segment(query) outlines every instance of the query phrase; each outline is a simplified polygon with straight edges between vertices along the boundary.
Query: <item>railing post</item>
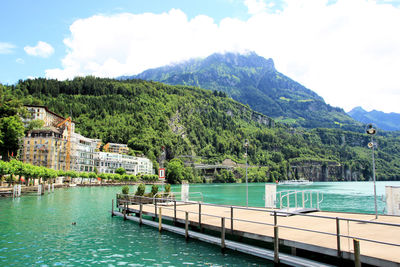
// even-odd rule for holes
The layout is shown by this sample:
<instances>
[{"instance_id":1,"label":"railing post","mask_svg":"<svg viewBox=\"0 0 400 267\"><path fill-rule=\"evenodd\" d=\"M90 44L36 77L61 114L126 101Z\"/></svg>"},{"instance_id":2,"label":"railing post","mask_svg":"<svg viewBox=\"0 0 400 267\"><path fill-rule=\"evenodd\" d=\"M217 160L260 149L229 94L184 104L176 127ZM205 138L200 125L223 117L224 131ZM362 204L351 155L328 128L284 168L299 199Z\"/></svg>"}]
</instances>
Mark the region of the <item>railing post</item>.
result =
<instances>
[{"instance_id":1,"label":"railing post","mask_svg":"<svg viewBox=\"0 0 400 267\"><path fill-rule=\"evenodd\" d=\"M159 232L163 231L162 230L162 209L160 206L159 211Z\"/></svg>"},{"instance_id":2,"label":"railing post","mask_svg":"<svg viewBox=\"0 0 400 267\"><path fill-rule=\"evenodd\" d=\"M176 215L176 200L174 200L174 225L176 225L177 218Z\"/></svg>"},{"instance_id":3,"label":"railing post","mask_svg":"<svg viewBox=\"0 0 400 267\"><path fill-rule=\"evenodd\" d=\"M233 222L234 224L233 217L233 206L231 206L231 234L233 234Z\"/></svg>"},{"instance_id":4,"label":"railing post","mask_svg":"<svg viewBox=\"0 0 400 267\"><path fill-rule=\"evenodd\" d=\"M225 248L225 217L222 217L221 220L221 249L222 253L224 252Z\"/></svg>"},{"instance_id":5,"label":"railing post","mask_svg":"<svg viewBox=\"0 0 400 267\"><path fill-rule=\"evenodd\" d=\"M199 225L199 229L201 230L202 229L201 222L201 203L199 203L199 223L198 221Z\"/></svg>"},{"instance_id":6,"label":"railing post","mask_svg":"<svg viewBox=\"0 0 400 267\"><path fill-rule=\"evenodd\" d=\"M317 208L319 211L319 191L317 191Z\"/></svg>"},{"instance_id":7,"label":"railing post","mask_svg":"<svg viewBox=\"0 0 400 267\"><path fill-rule=\"evenodd\" d=\"M274 263L277 264L279 263L279 241L278 230L278 226L274 226Z\"/></svg>"},{"instance_id":8,"label":"railing post","mask_svg":"<svg viewBox=\"0 0 400 267\"><path fill-rule=\"evenodd\" d=\"M277 214L275 210L274 213L274 226L277 226Z\"/></svg>"},{"instance_id":9,"label":"railing post","mask_svg":"<svg viewBox=\"0 0 400 267\"><path fill-rule=\"evenodd\" d=\"M141 204L140 202L140 206L139 219L139 225L141 226L143 222L142 221L143 206L142 202Z\"/></svg>"},{"instance_id":10,"label":"railing post","mask_svg":"<svg viewBox=\"0 0 400 267\"><path fill-rule=\"evenodd\" d=\"M312 191L310 191L310 208L312 208L313 207L312 202Z\"/></svg>"},{"instance_id":11,"label":"railing post","mask_svg":"<svg viewBox=\"0 0 400 267\"><path fill-rule=\"evenodd\" d=\"M287 194L287 212L289 212L290 204L290 198L289 200L290 196L291 195Z\"/></svg>"},{"instance_id":12,"label":"railing post","mask_svg":"<svg viewBox=\"0 0 400 267\"><path fill-rule=\"evenodd\" d=\"M354 250L354 259L355 267L361 267L360 254L360 247L359 240L354 238L353 240Z\"/></svg>"},{"instance_id":13,"label":"railing post","mask_svg":"<svg viewBox=\"0 0 400 267\"><path fill-rule=\"evenodd\" d=\"M298 202L297 197L297 193L299 192L295 191L295 208L297 209L298 204L296 203Z\"/></svg>"},{"instance_id":14,"label":"railing post","mask_svg":"<svg viewBox=\"0 0 400 267\"><path fill-rule=\"evenodd\" d=\"M304 191L302 191L302 205L304 209L305 207L305 197L304 199L305 195L304 197Z\"/></svg>"},{"instance_id":15,"label":"railing post","mask_svg":"<svg viewBox=\"0 0 400 267\"><path fill-rule=\"evenodd\" d=\"M337 244L337 255L340 259L342 255L341 250L340 233L340 220L337 216L336 219L336 228Z\"/></svg>"},{"instance_id":16,"label":"railing post","mask_svg":"<svg viewBox=\"0 0 400 267\"><path fill-rule=\"evenodd\" d=\"M114 199L112 199L112 210L111 217L114 217Z\"/></svg>"},{"instance_id":17,"label":"railing post","mask_svg":"<svg viewBox=\"0 0 400 267\"><path fill-rule=\"evenodd\" d=\"M186 241L188 240L189 236L188 232L189 220L189 216L188 212L185 212L185 237Z\"/></svg>"}]
</instances>

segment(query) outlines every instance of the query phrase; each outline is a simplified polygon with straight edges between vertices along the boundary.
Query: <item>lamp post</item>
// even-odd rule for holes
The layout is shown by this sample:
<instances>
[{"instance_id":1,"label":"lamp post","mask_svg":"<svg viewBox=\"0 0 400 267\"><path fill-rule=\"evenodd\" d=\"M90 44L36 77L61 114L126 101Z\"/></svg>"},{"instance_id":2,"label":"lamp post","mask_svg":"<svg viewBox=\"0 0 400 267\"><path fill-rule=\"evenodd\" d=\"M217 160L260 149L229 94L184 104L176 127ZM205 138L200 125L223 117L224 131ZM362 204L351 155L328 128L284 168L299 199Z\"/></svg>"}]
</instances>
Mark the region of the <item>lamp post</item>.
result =
<instances>
[{"instance_id":1,"label":"lamp post","mask_svg":"<svg viewBox=\"0 0 400 267\"><path fill-rule=\"evenodd\" d=\"M245 156L246 160L246 206L248 209L248 176L247 172L248 164L247 158L248 154L247 154L249 143L248 144L248 139L245 139L245 143L244 146L246 150Z\"/></svg>"},{"instance_id":2,"label":"lamp post","mask_svg":"<svg viewBox=\"0 0 400 267\"><path fill-rule=\"evenodd\" d=\"M374 190L374 194L375 212L375 216L376 220L378 217L377 206L376 187L375 165L374 153L374 149L375 145L373 140L373 136L377 133L377 130L374 124L370 123L366 126L366 128L365 130L367 134L371 136L371 141L372 142L368 143L368 147L371 148L372 154L372 166L373 176Z\"/></svg>"}]
</instances>

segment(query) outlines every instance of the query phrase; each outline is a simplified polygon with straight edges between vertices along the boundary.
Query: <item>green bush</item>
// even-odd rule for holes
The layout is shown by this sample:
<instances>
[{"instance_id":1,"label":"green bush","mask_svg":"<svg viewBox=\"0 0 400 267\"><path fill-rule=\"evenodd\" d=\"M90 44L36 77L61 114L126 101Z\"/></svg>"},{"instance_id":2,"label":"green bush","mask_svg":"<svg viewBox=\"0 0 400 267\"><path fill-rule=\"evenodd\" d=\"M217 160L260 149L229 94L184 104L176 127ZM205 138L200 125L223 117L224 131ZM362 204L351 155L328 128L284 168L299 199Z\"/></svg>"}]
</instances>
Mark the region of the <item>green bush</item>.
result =
<instances>
[{"instance_id":1,"label":"green bush","mask_svg":"<svg viewBox=\"0 0 400 267\"><path fill-rule=\"evenodd\" d=\"M143 196L145 191L145 184L142 183L140 184L139 185L135 194L135 195L139 196Z\"/></svg>"},{"instance_id":2,"label":"green bush","mask_svg":"<svg viewBox=\"0 0 400 267\"><path fill-rule=\"evenodd\" d=\"M158 192L158 186L154 184L153 183L151 190L152 197L153 196L155 196Z\"/></svg>"},{"instance_id":3,"label":"green bush","mask_svg":"<svg viewBox=\"0 0 400 267\"><path fill-rule=\"evenodd\" d=\"M123 186L122 189L122 193L125 194L129 194L129 187L127 186Z\"/></svg>"}]
</instances>

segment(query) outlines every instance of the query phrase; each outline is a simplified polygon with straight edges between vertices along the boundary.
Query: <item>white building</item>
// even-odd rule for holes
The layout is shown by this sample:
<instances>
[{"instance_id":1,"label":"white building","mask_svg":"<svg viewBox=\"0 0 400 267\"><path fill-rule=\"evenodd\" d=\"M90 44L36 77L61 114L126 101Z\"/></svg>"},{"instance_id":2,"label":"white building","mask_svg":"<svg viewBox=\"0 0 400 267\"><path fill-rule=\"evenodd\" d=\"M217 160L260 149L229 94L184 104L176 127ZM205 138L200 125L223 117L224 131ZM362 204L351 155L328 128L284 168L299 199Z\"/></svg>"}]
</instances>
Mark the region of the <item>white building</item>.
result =
<instances>
[{"instance_id":1,"label":"white building","mask_svg":"<svg viewBox=\"0 0 400 267\"><path fill-rule=\"evenodd\" d=\"M73 164L71 166L73 170L80 172L93 172L95 164L95 153L98 148L101 141L100 139L93 139L85 137L77 133L72 133L71 140L71 159Z\"/></svg>"},{"instance_id":2,"label":"white building","mask_svg":"<svg viewBox=\"0 0 400 267\"><path fill-rule=\"evenodd\" d=\"M102 152L95 152L95 165L99 173L115 173L116 168L124 168L128 174L135 174L133 175L142 174L153 174L153 164L149 159L145 158L126 155L116 153Z\"/></svg>"}]
</instances>

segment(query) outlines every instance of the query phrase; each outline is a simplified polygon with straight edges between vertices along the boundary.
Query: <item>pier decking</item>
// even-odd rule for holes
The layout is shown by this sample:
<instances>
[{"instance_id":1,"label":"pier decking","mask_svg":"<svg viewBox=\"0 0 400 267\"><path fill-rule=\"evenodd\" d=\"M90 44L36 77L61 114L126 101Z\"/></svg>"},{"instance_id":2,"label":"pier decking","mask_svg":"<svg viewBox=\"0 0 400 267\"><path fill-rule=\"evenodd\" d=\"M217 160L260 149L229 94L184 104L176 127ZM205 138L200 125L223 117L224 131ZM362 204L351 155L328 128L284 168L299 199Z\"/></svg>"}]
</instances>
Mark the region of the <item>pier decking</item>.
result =
<instances>
[{"instance_id":1,"label":"pier decking","mask_svg":"<svg viewBox=\"0 0 400 267\"><path fill-rule=\"evenodd\" d=\"M377 220L374 215L349 213L317 212L309 214L299 214L292 216L276 216L277 210L258 208L248 208L236 206L228 206L200 203L186 203L178 201L144 204L139 204L135 198L126 200L119 200L118 207L123 210L127 209L128 213L142 214L158 218L161 207L162 220L169 220L186 225L186 213L188 217L188 224L193 227L208 229L221 232L223 228L226 233L255 240L273 243L275 235L274 228L279 228L279 244L292 248L293 255L299 249L350 260L354 260L354 250L353 239L359 240L361 258L361 262L378 266L400 266L400 217L380 215ZM224 225L221 224L221 218L224 218Z\"/></svg>"}]
</instances>

